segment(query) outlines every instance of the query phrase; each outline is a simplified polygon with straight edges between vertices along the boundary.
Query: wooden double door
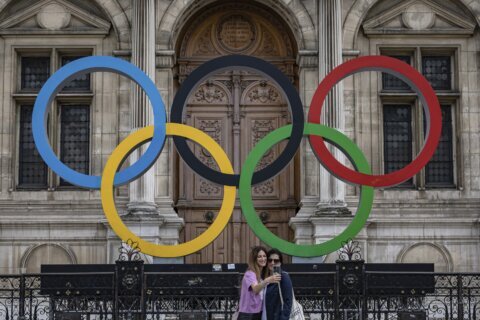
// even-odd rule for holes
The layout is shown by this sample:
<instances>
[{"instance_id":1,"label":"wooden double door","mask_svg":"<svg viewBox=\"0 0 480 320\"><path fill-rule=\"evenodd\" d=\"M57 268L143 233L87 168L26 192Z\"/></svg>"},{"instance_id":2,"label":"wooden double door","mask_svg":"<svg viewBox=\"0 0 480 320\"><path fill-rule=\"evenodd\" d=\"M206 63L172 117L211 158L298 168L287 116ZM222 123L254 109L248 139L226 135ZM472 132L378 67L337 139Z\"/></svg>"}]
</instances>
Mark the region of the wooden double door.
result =
<instances>
[{"instance_id":1,"label":"wooden double door","mask_svg":"<svg viewBox=\"0 0 480 320\"><path fill-rule=\"evenodd\" d=\"M290 114L283 95L273 82L267 80L258 75L235 71L229 71L211 78L200 85L190 97L186 112L186 123L207 133L221 145L229 157L237 174L241 171L242 164L250 151L266 134L290 122ZM183 241L189 241L205 231L216 217L222 202L223 186L211 182L195 173L180 159L179 164L179 191L177 205L178 214L186 220L182 235ZM251 190L257 212L264 223L273 233L284 239L291 240L293 234L289 226L289 220L295 213L297 206L295 199L295 166L293 160L279 175L262 183L252 186ZM219 237L210 245L201 251L186 257L186 263L206 263L247 262L248 253L253 246L261 243L250 229L242 214L237 197L236 204L231 221ZM282 152L286 141L267 151L258 165L256 171L270 164ZM210 154L198 145L189 145L199 159L210 167L219 170Z\"/></svg>"}]
</instances>

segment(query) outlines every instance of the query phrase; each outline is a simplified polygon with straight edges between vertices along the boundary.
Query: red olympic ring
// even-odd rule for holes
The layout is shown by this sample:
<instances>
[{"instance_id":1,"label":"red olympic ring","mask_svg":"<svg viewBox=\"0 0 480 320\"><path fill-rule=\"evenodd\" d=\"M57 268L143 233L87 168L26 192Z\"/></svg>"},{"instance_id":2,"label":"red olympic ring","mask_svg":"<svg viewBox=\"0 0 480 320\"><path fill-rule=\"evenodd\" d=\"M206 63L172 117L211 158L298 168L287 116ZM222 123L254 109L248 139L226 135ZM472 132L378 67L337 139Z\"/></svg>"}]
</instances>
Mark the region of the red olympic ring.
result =
<instances>
[{"instance_id":1,"label":"red olympic ring","mask_svg":"<svg viewBox=\"0 0 480 320\"><path fill-rule=\"evenodd\" d=\"M402 169L383 175L374 175L362 174L347 167L335 159L330 152L321 137L310 135L309 140L313 150L319 160L331 174L344 181L355 184L376 187L392 186L403 182L409 179L417 173L428 163L435 151L441 135L442 122L440 105L434 90L426 79L419 72L409 65L399 60L385 56L366 56L351 60L339 66L326 76L318 87L312 99L307 122L319 124L323 103L330 90L343 79L352 74L364 71L382 71L396 76L409 84L412 89L416 91L420 98L426 115L427 131L427 136L424 147L414 160Z\"/></svg>"}]
</instances>

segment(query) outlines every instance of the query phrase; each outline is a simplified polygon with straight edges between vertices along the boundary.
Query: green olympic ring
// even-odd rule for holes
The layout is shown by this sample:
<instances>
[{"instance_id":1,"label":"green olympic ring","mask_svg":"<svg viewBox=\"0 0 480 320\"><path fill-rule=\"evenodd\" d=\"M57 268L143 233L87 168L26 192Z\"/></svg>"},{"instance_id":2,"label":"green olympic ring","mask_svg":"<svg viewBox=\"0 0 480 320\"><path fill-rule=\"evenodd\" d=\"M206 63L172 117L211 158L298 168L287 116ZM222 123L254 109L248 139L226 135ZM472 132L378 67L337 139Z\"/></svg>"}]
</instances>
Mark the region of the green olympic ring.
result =
<instances>
[{"instance_id":1,"label":"green olympic ring","mask_svg":"<svg viewBox=\"0 0 480 320\"><path fill-rule=\"evenodd\" d=\"M278 248L284 253L294 256L303 257L309 257L322 256L333 252L342 247L343 242L353 238L358 234L367 221L370 212L372 208L374 196L374 188L368 186L362 185L360 191L360 202L355 215L351 222L343 232L331 239L320 244L306 245L295 244L280 238L274 234L264 226L254 207L251 195L251 183L253 174L258 163L266 152L276 144L290 136L292 128L292 124L277 129L270 133L257 143L247 157L241 171L239 190L240 202L242 210L248 224L257 237L271 247ZM371 170L367 160L360 149L356 146L354 142L337 130L318 124L306 123L304 130L304 135L311 135L320 136L331 142L337 147L343 151L351 161L356 170L365 174L371 174Z\"/></svg>"}]
</instances>

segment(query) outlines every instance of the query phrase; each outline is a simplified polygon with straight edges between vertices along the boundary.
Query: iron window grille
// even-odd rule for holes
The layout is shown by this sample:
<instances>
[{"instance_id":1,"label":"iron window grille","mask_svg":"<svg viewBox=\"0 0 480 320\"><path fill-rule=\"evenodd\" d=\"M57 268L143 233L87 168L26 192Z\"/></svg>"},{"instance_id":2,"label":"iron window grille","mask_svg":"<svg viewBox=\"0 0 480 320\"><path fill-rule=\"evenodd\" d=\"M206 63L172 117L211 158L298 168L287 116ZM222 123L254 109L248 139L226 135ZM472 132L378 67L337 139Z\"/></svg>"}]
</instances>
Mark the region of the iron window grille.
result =
<instances>
[{"instance_id":1,"label":"iron window grille","mask_svg":"<svg viewBox=\"0 0 480 320\"><path fill-rule=\"evenodd\" d=\"M52 174L37 151L33 139L31 128L31 119L34 102L39 91L51 75L59 68L77 59L91 54L86 50L76 50L75 54L71 51L62 51L55 49L48 52L25 51L23 48L19 55L19 77L17 93L22 93L14 98L19 100L17 104L18 137L17 184L17 189L54 189L58 186L64 187L72 185ZM50 111L47 130L53 150L65 164L74 170L88 174L90 170L90 128L91 78L90 73L73 79L65 85L52 104Z\"/></svg>"},{"instance_id":2,"label":"iron window grille","mask_svg":"<svg viewBox=\"0 0 480 320\"><path fill-rule=\"evenodd\" d=\"M411 65L424 75L435 90L443 93L439 97L442 104L442 134L435 154L423 170L412 179L405 182L397 187L403 188L408 187L415 187L419 189L430 188L455 188L457 184L455 174L456 158L455 132L455 108L457 96L455 90L453 63L455 58L455 52L438 49L425 49L418 47L414 48L402 48L402 52L395 49L388 49L382 50L382 54L401 60ZM413 160L413 156L418 153L424 144L426 124L423 109L415 92L408 87L406 83L392 75L382 73L381 96L383 107L383 159L384 173L389 173L402 168Z\"/></svg>"}]
</instances>

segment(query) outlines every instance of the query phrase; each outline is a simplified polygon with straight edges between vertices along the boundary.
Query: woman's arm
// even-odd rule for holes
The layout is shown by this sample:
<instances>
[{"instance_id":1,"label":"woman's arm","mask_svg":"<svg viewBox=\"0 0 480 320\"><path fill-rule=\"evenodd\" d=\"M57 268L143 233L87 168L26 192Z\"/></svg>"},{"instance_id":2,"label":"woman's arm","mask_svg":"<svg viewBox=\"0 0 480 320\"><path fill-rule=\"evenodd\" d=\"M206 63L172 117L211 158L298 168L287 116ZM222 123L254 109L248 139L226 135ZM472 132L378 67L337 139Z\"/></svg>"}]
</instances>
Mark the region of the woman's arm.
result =
<instances>
[{"instance_id":1,"label":"woman's arm","mask_svg":"<svg viewBox=\"0 0 480 320\"><path fill-rule=\"evenodd\" d=\"M266 278L267 279L262 280L258 283L252 284L251 287L254 293L258 294L263 288L265 288L268 283L270 283L279 282L281 279L281 275L276 274L271 276Z\"/></svg>"},{"instance_id":2,"label":"woman's arm","mask_svg":"<svg viewBox=\"0 0 480 320\"><path fill-rule=\"evenodd\" d=\"M293 289L290 277L289 277L288 273L284 272L282 272L282 279L280 283L281 287L281 291L283 299L283 307L280 313L280 318L277 320L289 320L291 312L291 310L293 302Z\"/></svg>"}]
</instances>

